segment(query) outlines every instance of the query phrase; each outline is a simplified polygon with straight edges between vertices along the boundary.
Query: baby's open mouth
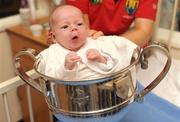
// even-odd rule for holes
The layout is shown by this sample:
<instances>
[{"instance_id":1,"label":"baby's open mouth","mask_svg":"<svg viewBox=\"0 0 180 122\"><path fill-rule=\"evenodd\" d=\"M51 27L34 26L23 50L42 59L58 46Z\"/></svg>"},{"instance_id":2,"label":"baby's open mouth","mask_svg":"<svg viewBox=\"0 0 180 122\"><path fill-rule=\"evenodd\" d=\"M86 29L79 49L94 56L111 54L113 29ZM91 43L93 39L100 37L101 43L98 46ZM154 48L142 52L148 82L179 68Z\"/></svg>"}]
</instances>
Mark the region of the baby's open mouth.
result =
<instances>
[{"instance_id":1,"label":"baby's open mouth","mask_svg":"<svg viewBox=\"0 0 180 122\"><path fill-rule=\"evenodd\" d=\"M71 38L73 39L73 40L78 38L78 36L75 36Z\"/></svg>"}]
</instances>

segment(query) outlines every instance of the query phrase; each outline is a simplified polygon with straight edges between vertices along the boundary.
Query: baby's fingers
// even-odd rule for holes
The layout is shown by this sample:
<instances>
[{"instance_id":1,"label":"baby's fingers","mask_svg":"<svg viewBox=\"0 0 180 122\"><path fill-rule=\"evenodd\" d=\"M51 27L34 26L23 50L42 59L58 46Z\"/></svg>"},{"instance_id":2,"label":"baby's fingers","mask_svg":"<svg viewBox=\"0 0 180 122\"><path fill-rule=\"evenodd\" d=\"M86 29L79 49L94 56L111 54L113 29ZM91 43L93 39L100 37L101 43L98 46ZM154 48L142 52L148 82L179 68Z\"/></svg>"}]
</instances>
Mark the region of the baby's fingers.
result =
<instances>
[{"instance_id":1,"label":"baby's fingers","mask_svg":"<svg viewBox=\"0 0 180 122\"><path fill-rule=\"evenodd\" d=\"M69 59L73 62L77 62L81 60L79 56L74 56Z\"/></svg>"},{"instance_id":2,"label":"baby's fingers","mask_svg":"<svg viewBox=\"0 0 180 122\"><path fill-rule=\"evenodd\" d=\"M99 52L95 49L89 49L87 52L87 59L92 60L93 60L99 57L100 56Z\"/></svg>"}]
</instances>

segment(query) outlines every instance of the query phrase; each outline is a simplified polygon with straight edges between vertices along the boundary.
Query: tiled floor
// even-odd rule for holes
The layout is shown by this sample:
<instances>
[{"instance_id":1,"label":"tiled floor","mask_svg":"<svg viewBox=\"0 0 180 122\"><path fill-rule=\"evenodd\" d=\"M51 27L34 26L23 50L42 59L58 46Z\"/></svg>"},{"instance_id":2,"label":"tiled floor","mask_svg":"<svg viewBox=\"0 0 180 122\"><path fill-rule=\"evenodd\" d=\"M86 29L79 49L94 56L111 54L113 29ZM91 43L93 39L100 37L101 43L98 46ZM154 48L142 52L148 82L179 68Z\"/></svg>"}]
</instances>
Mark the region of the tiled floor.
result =
<instances>
[{"instance_id":1,"label":"tiled floor","mask_svg":"<svg viewBox=\"0 0 180 122\"><path fill-rule=\"evenodd\" d=\"M165 99L171 102L180 107L180 58L174 57L172 57L172 63L171 67L169 71L160 84L154 89L153 88L153 92ZM162 54L160 53L156 53L150 57L149 60L149 68L146 70L142 70L139 65L137 69L137 79L144 85L146 85L156 77L161 71L166 61L166 57ZM173 53L177 53L172 55L174 56L179 56L180 54L180 52L178 51L173 51Z\"/></svg>"}]
</instances>

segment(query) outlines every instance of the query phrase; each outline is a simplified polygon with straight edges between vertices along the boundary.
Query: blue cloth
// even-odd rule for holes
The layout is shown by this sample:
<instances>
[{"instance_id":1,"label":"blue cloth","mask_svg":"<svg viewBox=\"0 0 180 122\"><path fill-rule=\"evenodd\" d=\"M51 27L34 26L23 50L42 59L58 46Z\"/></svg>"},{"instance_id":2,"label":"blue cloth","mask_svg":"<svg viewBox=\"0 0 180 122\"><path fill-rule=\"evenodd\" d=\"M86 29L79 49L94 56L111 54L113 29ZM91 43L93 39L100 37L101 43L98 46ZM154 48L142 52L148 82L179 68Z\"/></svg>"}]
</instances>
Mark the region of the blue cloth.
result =
<instances>
[{"instance_id":1,"label":"blue cloth","mask_svg":"<svg viewBox=\"0 0 180 122\"><path fill-rule=\"evenodd\" d=\"M149 94L145 96L145 98L144 102L140 103L135 102L129 105L130 109L123 119L119 122L180 122L180 108L169 102L159 97L152 93L149 93Z\"/></svg>"},{"instance_id":2,"label":"blue cloth","mask_svg":"<svg viewBox=\"0 0 180 122\"><path fill-rule=\"evenodd\" d=\"M152 93L148 93L144 98L144 102L140 103L136 102L131 103L128 107L128 111L125 115L121 120L120 122L180 122L180 108L169 102L163 99ZM113 121L112 119L113 117L111 119L107 118L103 120L107 121L107 119L111 120L107 122L117 122L117 120L118 114L114 116L116 116ZM143 86L139 85L140 88L143 88L141 87Z\"/></svg>"}]
</instances>

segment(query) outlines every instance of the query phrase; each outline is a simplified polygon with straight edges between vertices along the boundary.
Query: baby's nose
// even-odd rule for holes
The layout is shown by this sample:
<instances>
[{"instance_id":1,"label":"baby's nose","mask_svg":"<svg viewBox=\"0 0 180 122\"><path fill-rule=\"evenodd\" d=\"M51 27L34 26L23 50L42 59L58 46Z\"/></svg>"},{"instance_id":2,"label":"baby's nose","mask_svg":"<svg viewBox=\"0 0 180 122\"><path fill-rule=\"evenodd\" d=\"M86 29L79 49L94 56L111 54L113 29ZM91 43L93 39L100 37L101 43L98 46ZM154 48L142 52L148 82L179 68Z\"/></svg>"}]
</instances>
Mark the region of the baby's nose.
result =
<instances>
[{"instance_id":1,"label":"baby's nose","mask_svg":"<svg viewBox=\"0 0 180 122\"><path fill-rule=\"evenodd\" d=\"M76 28L72 28L72 31L76 31L78 29Z\"/></svg>"},{"instance_id":2,"label":"baby's nose","mask_svg":"<svg viewBox=\"0 0 180 122\"><path fill-rule=\"evenodd\" d=\"M71 27L71 31L76 31L77 30L77 26L76 25L72 25Z\"/></svg>"}]
</instances>

